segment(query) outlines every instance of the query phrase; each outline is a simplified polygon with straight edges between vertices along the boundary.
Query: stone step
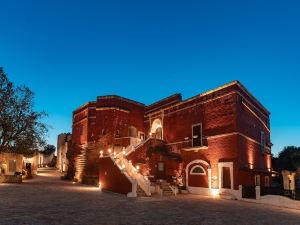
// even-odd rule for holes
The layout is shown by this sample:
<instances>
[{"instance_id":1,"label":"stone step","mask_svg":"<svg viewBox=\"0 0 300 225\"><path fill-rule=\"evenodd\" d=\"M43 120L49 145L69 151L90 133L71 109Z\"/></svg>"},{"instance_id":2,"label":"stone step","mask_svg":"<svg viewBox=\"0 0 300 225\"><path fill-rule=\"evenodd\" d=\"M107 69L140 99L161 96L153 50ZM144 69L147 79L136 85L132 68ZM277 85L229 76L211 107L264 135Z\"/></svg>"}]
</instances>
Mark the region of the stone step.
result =
<instances>
[{"instance_id":1,"label":"stone step","mask_svg":"<svg viewBox=\"0 0 300 225\"><path fill-rule=\"evenodd\" d=\"M148 196L147 196L145 192L143 190L139 185L137 185L137 189L136 194L137 192L137 197L150 197Z\"/></svg>"}]
</instances>

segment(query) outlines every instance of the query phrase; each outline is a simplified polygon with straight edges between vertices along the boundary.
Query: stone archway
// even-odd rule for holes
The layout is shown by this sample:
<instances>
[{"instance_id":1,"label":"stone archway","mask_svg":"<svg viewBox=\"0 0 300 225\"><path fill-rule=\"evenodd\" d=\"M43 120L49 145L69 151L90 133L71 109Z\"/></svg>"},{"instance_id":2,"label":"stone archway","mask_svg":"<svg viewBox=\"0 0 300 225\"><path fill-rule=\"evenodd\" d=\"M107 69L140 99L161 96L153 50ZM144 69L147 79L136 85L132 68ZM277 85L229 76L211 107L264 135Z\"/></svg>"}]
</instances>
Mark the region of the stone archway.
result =
<instances>
[{"instance_id":1,"label":"stone archway","mask_svg":"<svg viewBox=\"0 0 300 225\"><path fill-rule=\"evenodd\" d=\"M7 165L4 163L0 163L0 175L5 175L7 172Z\"/></svg>"},{"instance_id":2,"label":"stone archway","mask_svg":"<svg viewBox=\"0 0 300 225\"><path fill-rule=\"evenodd\" d=\"M163 130L162 121L160 119L156 119L152 122L151 129L151 135L152 133L155 137L155 138L159 139L163 139Z\"/></svg>"},{"instance_id":3,"label":"stone archway","mask_svg":"<svg viewBox=\"0 0 300 225\"><path fill-rule=\"evenodd\" d=\"M186 179L186 186L190 193L196 194L200 194L209 195L209 189L211 189L211 169L210 164L206 161L201 159L197 159L192 161L187 164L185 169Z\"/></svg>"}]
</instances>

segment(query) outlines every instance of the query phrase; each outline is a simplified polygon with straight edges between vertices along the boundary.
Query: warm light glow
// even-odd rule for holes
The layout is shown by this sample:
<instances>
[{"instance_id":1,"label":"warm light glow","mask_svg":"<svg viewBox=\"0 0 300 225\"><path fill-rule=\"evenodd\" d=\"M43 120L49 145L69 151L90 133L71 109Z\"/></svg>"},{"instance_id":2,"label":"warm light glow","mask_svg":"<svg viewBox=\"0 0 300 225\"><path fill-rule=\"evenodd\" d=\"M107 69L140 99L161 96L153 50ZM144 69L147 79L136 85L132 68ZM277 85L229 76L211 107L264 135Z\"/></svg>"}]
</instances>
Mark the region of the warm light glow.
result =
<instances>
[{"instance_id":1,"label":"warm light glow","mask_svg":"<svg viewBox=\"0 0 300 225\"><path fill-rule=\"evenodd\" d=\"M122 152L124 156L126 153L126 151L124 150Z\"/></svg>"},{"instance_id":2,"label":"warm light glow","mask_svg":"<svg viewBox=\"0 0 300 225\"><path fill-rule=\"evenodd\" d=\"M139 165L137 165L136 168L138 171L140 169Z\"/></svg>"},{"instance_id":3,"label":"warm light glow","mask_svg":"<svg viewBox=\"0 0 300 225\"><path fill-rule=\"evenodd\" d=\"M108 153L112 153L110 152L112 151L109 147L108 152Z\"/></svg>"},{"instance_id":4,"label":"warm light glow","mask_svg":"<svg viewBox=\"0 0 300 225\"><path fill-rule=\"evenodd\" d=\"M74 181L71 183L75 184L77 182Z\"/></svg>"},{"instance_id":5,"label":"warm light glow","mask_svg":"<svg viewBox=\"0 0 300 225\"><path fill-rule=\"evenodd\" d=\"M113 155L116 156L116 152L114 152Z\"/></svg>"},{"instance_id":6,"label":"warm light glow","mask_svg":"<svg viewBox=\"0 0 300 225\"><path fill-rule=\"evenodd\" d=\"M123 170L125 167L124 163L122 166Z\"/></svg>"},{"instance_id":7,"label":"warm light glow","mask_svg":"<svg viewBox=\"0 0 300 225\"><path fill-rule=\"evenodd\" d=\"M212 197L216 198L219 197L219 189L211 189L211 193Z\"/></svg>"},{"instance_id":8,"label":"warm light glow","mask_svg":"<svg viewBox=\"0 0 300 225\"><path fill-rule=\"evenodd\" d=\"M98 183L98 187L101 191L102 186L101 182Z\"/></svg>"},{"instance_id":9,"label":"warm light glow","mask_svg":"<svg viewBox=\"0 0 300 225\"><path fill-rule=\"evenodd\" d=\"M253 164L251 163L249 163L249 168L252 169L253 169Z\"/></svg>"}]
</instances>

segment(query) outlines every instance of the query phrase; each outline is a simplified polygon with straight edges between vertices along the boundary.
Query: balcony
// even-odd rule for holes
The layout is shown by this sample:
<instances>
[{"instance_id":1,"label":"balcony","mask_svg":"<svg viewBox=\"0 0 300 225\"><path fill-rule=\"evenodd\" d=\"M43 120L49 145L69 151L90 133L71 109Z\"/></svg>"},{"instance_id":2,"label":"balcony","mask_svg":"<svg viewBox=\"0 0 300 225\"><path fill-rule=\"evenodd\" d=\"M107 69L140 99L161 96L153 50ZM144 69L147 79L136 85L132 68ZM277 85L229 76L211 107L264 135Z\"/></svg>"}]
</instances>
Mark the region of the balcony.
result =
<instances>
[{"instance_id":1,"label":"balcony","mask_svg":"<svg viewBox=\"0 0 300 225\"><path fill-rule=\"evenodd\" d=\"M190 146L184 147L183 150L186 151L195 151L204 150L208 149L208 142L207 137L202 137L202 141L201 145L197 146L193 146L193 142L191 140L189 143Z\"/></svg>"}]
</instances>

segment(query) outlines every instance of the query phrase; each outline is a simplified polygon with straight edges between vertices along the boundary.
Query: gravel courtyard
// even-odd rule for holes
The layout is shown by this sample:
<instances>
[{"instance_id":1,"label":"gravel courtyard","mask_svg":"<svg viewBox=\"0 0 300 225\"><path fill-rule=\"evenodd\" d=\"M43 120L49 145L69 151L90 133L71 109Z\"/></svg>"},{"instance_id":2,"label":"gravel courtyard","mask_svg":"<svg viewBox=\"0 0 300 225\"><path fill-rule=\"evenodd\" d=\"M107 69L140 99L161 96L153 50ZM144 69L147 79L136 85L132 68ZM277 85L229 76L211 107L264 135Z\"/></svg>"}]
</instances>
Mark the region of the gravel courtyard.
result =
<instances>
[{"instance_id":1,"label":"gravel courtyard","mask_svg":"<svg viewBox=\"0 0 300 225\"><path fill-rule=\"evenodd\" d=\"M102 192L98 188L75 184L59 180L59 173L54 170L48 169L41 169L37 177L20 185L16 184L0 184L0 224L12 225L17 224L43 224L47 225L56 224L140 224L148 225L155 224L220 224L224 225L243 224L261 224L270 225L289 224L293 225L300 224L300 211L230 200L213 199L192 195L180 195L176 197L158 197L131 199L123 196L110 193Z\"/></svg>"}]
</instances>

